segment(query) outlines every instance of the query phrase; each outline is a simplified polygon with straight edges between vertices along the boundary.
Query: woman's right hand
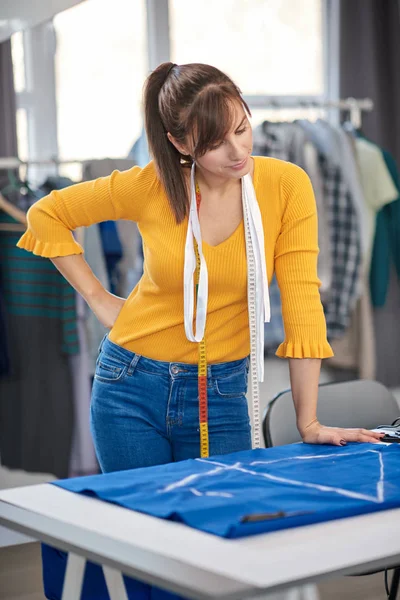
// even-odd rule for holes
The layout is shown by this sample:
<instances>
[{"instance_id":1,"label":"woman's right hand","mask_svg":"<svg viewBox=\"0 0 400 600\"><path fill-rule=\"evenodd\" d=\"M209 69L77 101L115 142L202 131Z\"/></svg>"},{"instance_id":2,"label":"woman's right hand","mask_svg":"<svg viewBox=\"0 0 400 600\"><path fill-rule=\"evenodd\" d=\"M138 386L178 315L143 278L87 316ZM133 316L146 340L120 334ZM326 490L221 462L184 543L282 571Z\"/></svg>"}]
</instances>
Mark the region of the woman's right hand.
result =
<instances>
[{"instance_id":1,"label":"woman's right hand","mask_svg":"<svg viewBox=\"0 0 400 600\"><path fill-rule=\"evenodd\" d=\"M102 325L108 329L111 330L126 300L113 294L101 287L101 291L93 296L87 299L89 306Z\"/></svg>"},{"instance_id":2,"label":"woman's right hand","mask_svg":"<svg viewBox=\"0 0 400 600\"><path fill-rule=\"evenodd\" d=\"M61 257L55 257L50 259L63 276L86 301L89 306L102 325L108 329L112 329L119 314L126 300L114 295L107 291L93 273L93 272L81 254L78 255L69 255Z\"/></svg>"}]
</instances>

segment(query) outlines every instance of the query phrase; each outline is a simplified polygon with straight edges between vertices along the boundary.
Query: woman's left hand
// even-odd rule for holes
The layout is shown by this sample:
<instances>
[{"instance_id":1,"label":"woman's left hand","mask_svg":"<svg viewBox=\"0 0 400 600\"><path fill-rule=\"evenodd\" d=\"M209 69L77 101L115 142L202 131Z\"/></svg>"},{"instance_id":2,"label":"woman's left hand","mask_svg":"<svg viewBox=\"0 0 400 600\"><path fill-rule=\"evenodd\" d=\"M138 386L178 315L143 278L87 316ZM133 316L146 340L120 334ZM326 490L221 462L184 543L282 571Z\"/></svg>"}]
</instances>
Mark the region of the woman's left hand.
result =
<instances>
[{"instance_id":1,"label":"woman's left hand","mask_svg":"<svg viewBox=\"0 0 400 600\"><path fill-rule=\"evenodd\" d=\"M363 442L376 443L380 441L384 434L360 428L342 428L332 427L321 425L318 421L311 424L302 432L302 439L304 443L315 444L327 444L339 446L344 446L348 442Z\"/></svg>"}]
</instances>

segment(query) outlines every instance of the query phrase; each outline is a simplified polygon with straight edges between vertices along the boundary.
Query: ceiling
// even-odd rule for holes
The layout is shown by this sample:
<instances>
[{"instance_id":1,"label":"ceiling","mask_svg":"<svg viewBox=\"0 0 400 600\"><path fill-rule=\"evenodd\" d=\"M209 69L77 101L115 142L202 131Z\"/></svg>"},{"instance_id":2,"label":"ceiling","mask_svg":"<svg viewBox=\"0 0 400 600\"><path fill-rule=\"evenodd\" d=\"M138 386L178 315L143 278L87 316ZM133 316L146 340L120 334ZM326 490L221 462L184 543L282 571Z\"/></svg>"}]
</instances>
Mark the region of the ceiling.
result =
<instances>
[{"instance_id":1,"label":"ceiling","mask_svg":"<svg viewBox=\"0 0 400 600\"><path fill-rule=\"evenodd\" d=\"M36 26L41 23L51 19L57 14L83 1L81 0L0 0L0 42L10 38L13 33Z\"/></svg>"}]
</instances>

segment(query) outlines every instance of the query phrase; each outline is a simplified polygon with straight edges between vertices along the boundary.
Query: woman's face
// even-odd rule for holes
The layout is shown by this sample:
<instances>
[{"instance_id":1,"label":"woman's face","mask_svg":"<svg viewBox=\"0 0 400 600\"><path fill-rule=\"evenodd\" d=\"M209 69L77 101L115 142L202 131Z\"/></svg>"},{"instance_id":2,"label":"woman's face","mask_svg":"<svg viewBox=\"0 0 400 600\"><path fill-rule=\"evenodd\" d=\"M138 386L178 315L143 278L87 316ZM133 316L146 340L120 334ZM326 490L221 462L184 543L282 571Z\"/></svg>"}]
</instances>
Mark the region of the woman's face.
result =
<instances>
[{"instance_id":1,"label":"woman's face","mask_svg":"<svg viewBox=\"0 0 400 600\"><path fill-rule=\"evenodd\" d=\"M234 113L233 126L224 139L218 146L209 150L200 158L195 162L204 170L216 176L224 178L233 178L238 179L250 172L250 158L253 143L251 126L244 108L239 103L235 103L234 108Z\"/></svg>"},{"instance_id":2,"label":"woman's face","mask_svg":"<svg viewBox=\"0 0 400 600\"><path fill-rule=\"evenodd\" d=\"M224 140L215 147L209 150L201 157L196 160L196 164L202 169L212 175L225 179L230 178L239 179L250 172L251 166L250 156L252 152L252 129L246 113L243 107L239 102L235 102L234 107L233 126L226 136ZM193 155L193 148L189 145L183 148L177 144L170 134L168 134L170 141L185 155Z\"/></svg>"}]
</instances>

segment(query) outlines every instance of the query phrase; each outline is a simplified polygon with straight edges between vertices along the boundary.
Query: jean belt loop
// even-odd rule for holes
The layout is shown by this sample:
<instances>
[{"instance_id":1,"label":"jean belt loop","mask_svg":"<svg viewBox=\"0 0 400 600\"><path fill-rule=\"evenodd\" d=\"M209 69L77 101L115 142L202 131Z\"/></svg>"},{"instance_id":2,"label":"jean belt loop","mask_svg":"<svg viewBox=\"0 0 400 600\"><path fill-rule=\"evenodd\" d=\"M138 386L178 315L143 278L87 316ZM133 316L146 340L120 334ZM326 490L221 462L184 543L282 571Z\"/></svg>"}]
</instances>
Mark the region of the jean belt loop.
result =
<instances>
[{"instance_id":1,"label":"jean belt loop","mask_svg":"<svg viewBox=\"0 0 400 600\"><path fill-rule=\"evenodd\" d=\"M100 343L98 350L98 353L99 355L102 350L103 345L105 341L108 336L108 333L106 333L103 337Z\"/></svg>"},{"instance_id":2,"label":"jean belt loop","mask_svg":"<svg viewBox=\"0 0 400 600\"><path fill-rule=\"evenodd\" d=\"M127 375L131 376L134 372L138 362L141 357L141 355L137 354L135 354L131 361L129 366L128 368Z\"/></svg>"}]
</instances>

